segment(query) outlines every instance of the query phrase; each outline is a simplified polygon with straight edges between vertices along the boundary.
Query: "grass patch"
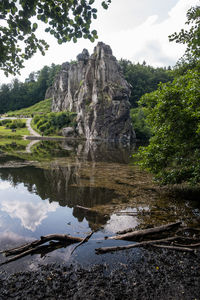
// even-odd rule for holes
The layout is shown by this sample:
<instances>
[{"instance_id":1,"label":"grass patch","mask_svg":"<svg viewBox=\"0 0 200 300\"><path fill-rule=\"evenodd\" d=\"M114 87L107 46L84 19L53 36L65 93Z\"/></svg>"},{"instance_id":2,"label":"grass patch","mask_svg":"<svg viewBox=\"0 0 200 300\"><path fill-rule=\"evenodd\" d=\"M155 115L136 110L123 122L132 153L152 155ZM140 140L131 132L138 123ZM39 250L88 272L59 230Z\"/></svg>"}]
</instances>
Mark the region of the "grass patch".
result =
<instances>
[{"instance_id":1,"label":"grass patch","mask_svg":"<svg viewBox=\"0 0 200 300\"><path fill-rule=\"evenodd\" d=\"M30 143L30 141L21 139L8 139L0 138L0 150L7 153L15 153L17 151L24 151L26 150L26 146Z\"/></svg>"},{"instance_id":2,"label":"grass patch","mask_svg":"<svg viewBox=\"0 0 200 300\"><path fill-rule=\"evenodd\" d=\"M16 132L12 132L12 130L8 128L3 127L5 126L0 126L0 138L6 138L21 139L24 135L28 135L30 134L27 128L18 128L17 127Z\"/></svg>"},{"instance_id":3,"label":"grass patch","mask_svg":"<svg viewBox=\"0 0 200 300\"><path fill-rule=\"evenodd\" d=\"M11 117L18 117L22 116L31 117L34 115L39 114L45 114L51 112L51 109L52 99L46 99L34 104L34 105L27 108L21 109L16 111L12 111L7 113L6 116Z\"/></svg>"}]
</instances>

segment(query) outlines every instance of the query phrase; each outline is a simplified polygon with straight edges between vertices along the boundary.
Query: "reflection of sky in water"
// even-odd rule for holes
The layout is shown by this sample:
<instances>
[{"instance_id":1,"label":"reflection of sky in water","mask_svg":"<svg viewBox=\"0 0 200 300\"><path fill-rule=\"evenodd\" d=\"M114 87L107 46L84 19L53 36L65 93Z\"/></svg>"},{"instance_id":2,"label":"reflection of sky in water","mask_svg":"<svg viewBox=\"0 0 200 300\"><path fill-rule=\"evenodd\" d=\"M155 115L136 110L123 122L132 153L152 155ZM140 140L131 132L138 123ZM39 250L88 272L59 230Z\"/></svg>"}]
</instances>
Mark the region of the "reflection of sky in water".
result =
<instances>
[{"instance_id":1,"label":"reflection of sky in water","mask_svg":"<svg viewBox=\"0 0 200 300\"><path fill-rule=\"evenodd\" d=\"M0 191L5 190L7 190L12 187L11 183L10 183L6 181L0 181Z\"/></svg>"},{"instance_id":2,"label":"reflection of sky in water","mask_svg":"<svg viewBox=\"0 0 200 300\"><path fill-rule=\"evenodd\" d=\"M12 218L16 218L20 219L21 223L21 225L25 228L34 232L36 229L42 222L47 216L49 212L54 212L58 206L58 204L57 203L49 204L48 201L39 202L34 200L35 199L23 200L17 200L11 199L13 200L5 200L1 201L1 210L5 212Z\"/></svg>"},{"instance_id":3,"label":"reflection of sky in water","mask_svg":"<svg viewBox=\"0 0 200 300\"><path fill-rule=\"evenodd\" d=\"M111 232L116 232L119 230L121 231L126 229L129 228L133 228L137 226L138 225L138 221L137 217L127 216L129 215L122 216L121 214L121 216L114 214L113 214L110 219L105 226L105 230Z\"/></svg>"},{"instance_id":4,"label":"reflection of sky in water","mask_svg":"<svg viewBox=\"0 0 200 300\"><path fill-rule=\"evenodd\" d=\"M72 214L72 209L67 207L60 207L58 203L56 202L49 203L48 199L43 201L37 194L30 193L24 185L25 184L19 184L15 187L7 181L0 181L0 235L1 237L3 232L11 232L27 237L33 237L38 238L39 236L54 233L66 233L79 235L89 230L88 223L85 219L80 224L78 221Z\"/></svg>"},{"instance_id":5,"label":"reflection of sky in water","mask_svg":"<svg viewBox=\"0 0 200 300\"><path fill-rule=\"evenodd\" d=\"M40 199L37 195L29 193L22 183L18 185L15 189L9 182L0 182L0 212L1 220L0 224L2 225L2 215L5 216L5 212L12 219L20 219L20 225L26 229L30 230L30 231L34 232L39 225L41 225L42 221L47 218L49 212L55 212L59 204L55 203L49 204L48 200L42 201Z\"/></svg>"}]
</instances>

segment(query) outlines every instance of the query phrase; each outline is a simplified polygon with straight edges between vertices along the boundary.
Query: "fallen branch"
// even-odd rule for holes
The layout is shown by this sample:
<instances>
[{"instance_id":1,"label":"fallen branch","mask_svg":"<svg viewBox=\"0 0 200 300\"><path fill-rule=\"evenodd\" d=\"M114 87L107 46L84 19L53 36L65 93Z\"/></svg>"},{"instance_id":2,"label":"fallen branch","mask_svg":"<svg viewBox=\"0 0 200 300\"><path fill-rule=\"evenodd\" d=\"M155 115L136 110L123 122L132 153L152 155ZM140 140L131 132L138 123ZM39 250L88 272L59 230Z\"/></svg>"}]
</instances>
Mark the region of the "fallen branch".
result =
<instances>
[{"instance_id":1,"label":"fallen branch","mask_svg":"<svg viewBox=\"0 0 200 300\"><path fill-rule=\"evenodd\" d=\"M95 212L97 213L97 211L90 208L77 205L76 204L76 208L78 208L86 211Z\"/></svg>"},{"instance_id":2,"label":"fallen branch","mask_svg":"<svg viewBox=\"0 0 200 300\"><path fill-rule=\"evenodd\" d=\"M101 254L109 252L124 250L133 248L145 246L154 244L164 242L176 240L178 238L176 235L175 237L171 237L162 239L147 241L145 241L137 243L121 246L105 247L100 248L96 248L95 251L99 254Z\"/></svg>"},{"instance_id":3,"label":"fallen branch","mask_svg":"<svg viewBox=\"0 0 200 300\"><path fill-rule=\"evenodd\" d=\"M177 244L173 244L176 246L181 247L192 247L190 248L196 247L200 247L200 243L190 244L181 244L175 243Z\"/></svg>"},{"instance_id":4,"label":"fallen branch","mask_svg":"<svg viewBox=\"0 0 200 300\"><path fill-rule=\"evenodd\" d=\"M177 222L175 223L171 223L169 224L143 230L133 231L127 233L121 234L117 236L107 237L107 239L114 239L119 240L117 239L128 240L133 240L134 238L138 238L153 234L155 234L163 232L172 230L181 225L181 222Z\"/></svg>"},{"instance_id":5,"label":"fallen branch","mask_svg":"<svg viewBox=\"0 0 200 300\"><path fill-rule=\"evenodd\" d=\"M186 252L194 252L195 250L196 249L191 249L187 247L181 247L166 245L158 245L152 244L153 247L164 248L172 250L176 250Z\"/></svg>"},{"instance_id":6,"label":"fallen branch","mask_svg":"<svg viewBox=\"0 0 200 300\"><path fill-rule=\"evenodd\" d=\"M140 213L137 211L120 211L116 212L116 215L137 215Z\"/></svg>"},{"instance_id":7,"label":"fallen branch","mask_svg":"<svg viewBox=\"0 0 200 300\"><path fill-rule=\"evenodd\" d=\"M10 258L4 262L0 263L0 266L4 265L17 260L23 257L30 255L36 254L40 254L41 256L42 257L47 254L55 250L65 247L69 245L69 243L63 242L50 242L50 244L37 246L38 247L31 248L23 252L18 254L11 258Z\"/></svg>"},{"instance_id":8,"label":"fallen branch","mask_svg":"<svg viewBox=\"0 0 200 300\"><path fill-rule=\"evenodd\" d=\"M88 241L94 232L93 230L92 232L83 239L79 244L75 246L71 253L71 256L77 248Z\"/></svg>"},{"instance_id":9,"label":"fallen branch","mask_svg":"<svg viewBox=\"0 0 200 300\"><path fill-rule=\"evenodd\" d=\"M23 252L23 253L30 249L32 250L38 246L45 244L47 242L54 240L59 241L64 243L68 243L70 244L80 242L84 239L83 238L70 236L65 234L51 234L49 235L40 237L40 240L36 240L30 243L28 243L22 246L11 249L5 250L0 253L2 253L6 254L4 255L7 256L18 254Z\"/></svg>"},{"instance_id":10,"label":"fallen branch","mask_svg":"<svg viewBox=\"0 0 200 300\"><path fill-rule=\"evenodd\" d=\"M4 262L1 263L0 266L4 265L19 259L26 256L30 254L32 254L36 251L37 251L39 247L34 247L36 248L32 248L25 251L19 254L18 254L15 256L9 259ZM10 253L9 255L11 255Z\"/></svg>"},{"instance_id":11,"label":"fallen branch","mask_svg":"<svg viewBox=\"0 0 200 300\"><path fill-rule=\"evenodd\" d=\"M160 213L160 211L151 211L142 210L138 211L131 211L133 212L129 211L122 211L116 212L116 215L120 215L118 216L123 215L131 216L144 215L150 215ZM131 228L127 230L129 230L134 231L131 229Z\"/></svg>"}]
</instances>

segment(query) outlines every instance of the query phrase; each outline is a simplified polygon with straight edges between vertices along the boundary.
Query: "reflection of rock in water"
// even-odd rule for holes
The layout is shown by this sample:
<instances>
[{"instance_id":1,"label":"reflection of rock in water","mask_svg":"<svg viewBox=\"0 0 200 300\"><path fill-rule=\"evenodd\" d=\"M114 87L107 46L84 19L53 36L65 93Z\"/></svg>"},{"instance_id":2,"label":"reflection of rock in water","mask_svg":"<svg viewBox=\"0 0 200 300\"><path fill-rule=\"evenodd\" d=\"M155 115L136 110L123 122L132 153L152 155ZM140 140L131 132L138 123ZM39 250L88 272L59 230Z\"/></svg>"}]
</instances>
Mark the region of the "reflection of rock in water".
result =
<instances>
[{"instance_id":1,"label":"reflection of rock in water","mask_svg":"<svg viewBox=\"0 0 200 300\"><path fill-rule=\"evenodd\" d=\"M80 166L73 166L69 165L65 167L55 166L57 167L52 169L48 170L32 167L22 168L2 169L0 173L1 179L5 180L9 180L12 184L17 185L20 183L24 183L24 184L30 192L38 194L43 200L48 199L50 203L56 201L62 206L75 207L76 205L80 205L88 207L93 207L99 205L107 204L112 201L112 199L118 197L114 190L105 188L85 186L79 186L80 181L80 177L78 173ZM74 215L80 222L85 217L88 221L92 229L96 229L95 224L100 226L105 224L108 218L100 214L92 213L94 212L89 213L81 210L74 209Z\"/></svg>"},{"instance_id":2,"label":"reflection of rock in water","mask_svg":"<svg viewBox=\"0 0 200 300\"><path fill-rule=\"evenodd\" d=\"M11 181L15 185L23 183L31 193L36 193L43 199L47 199L51 202L56 201L62 206L74 207L78 205L92 208L98 206L110 204L115 199L119 198L119 196L112 187L97 186L95 182L96 178L97 165L96 162L114 162L127 163L129 154L131 153L131 149L132 148L117 144L112 144L88 142L77 143L76 140L62 142L61 150L64 149L70 151L72 154L72 160L64 160L64 163L60 164L59 160L51 165L51 168L45 169L34 167L5 169L1 169L0 174L1 178ZM76 209L74 209L73 213L76 218L80 221L86 218L90 224L91 228L95 228L94 224L104 225L108 218L100 214L90 213ZM48 143L48 147L50 147L50 143ZM45 147L45 141L44 143L43 147ZM90 162L88 166L87 162Z\"/></svg>"},{"instance_id":3,"label":"reflection of rock in water","mask_svg":"<svg viewBox=\"0 0 200 300\"><path fill-rule=\"evenodd\" d=\"M127 145L128 144L118 143L114 143L98 142L88 141L77 144L77 143L78 142L65 140L62 144L63 149L70 150L71 152L74 148L74 153L76 153L79 160L82 161L106 162L112 162L123 163L127 164L129 162L130 156L133 152L135 148L135 144Z\"/></svg>"},{"instance_id":4,"label":"reflection of rock in water","mask_svg":"<svg viewBox=\"0 0 200 300\"><path fill-rule=\"evenodd\" d=\"M82 222L84 218L87 220L88 220L90 228L93 230L99 229L102 225L106 224L109 219L110 219L109 215L105 215L100 213L101 212L89 210L88 211L80 209L81 208L75 207L74 206L73 212L73 216L77 218L79 222Z\"/></svg>"}]
</instances>

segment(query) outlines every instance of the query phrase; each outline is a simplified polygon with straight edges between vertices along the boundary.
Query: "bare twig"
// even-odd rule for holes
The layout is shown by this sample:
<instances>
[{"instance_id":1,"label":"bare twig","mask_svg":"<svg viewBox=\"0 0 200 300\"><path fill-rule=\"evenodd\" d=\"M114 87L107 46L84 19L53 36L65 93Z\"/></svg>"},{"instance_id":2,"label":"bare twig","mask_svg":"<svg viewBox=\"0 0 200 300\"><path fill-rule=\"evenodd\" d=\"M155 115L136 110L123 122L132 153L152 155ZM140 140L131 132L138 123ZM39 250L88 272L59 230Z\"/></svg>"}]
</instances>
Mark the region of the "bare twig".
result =
<instances>
[{"instance_id":1,"label":"bare twig","mask_svg":"<svg viewBox=\"0 0 200 300\"><path fill-rule=\"evenodd\" d=\"M88 241L94 232L93 230L92 232L83 239L79 244L75 246L71 253L71 256L77 248Z\"/></svg>"},{"instance_id":2,"label":"bare twig","mask_svg":"<svg viewBox=\"0 0 200 300\"><path fill-rule=\"evenodd\" d=\"M180 247L192 247L190 248L196 247L200 247L200 243L190 244L180 244L176 243L173 245Z\"/></svg>"},{"instance_id":3,"label":"bare twig","mask_svg":"<svg viewBox=\"0 0 200 300\"><path fill-rule=\"evenodd\" d=\"M196 249L191 249L187 247L181 247L166 245L158 245L152 244L153 247L164 248L172 250L174 250L186 252L194 252L195 250Z\"/></svg>"}]
</instances>

